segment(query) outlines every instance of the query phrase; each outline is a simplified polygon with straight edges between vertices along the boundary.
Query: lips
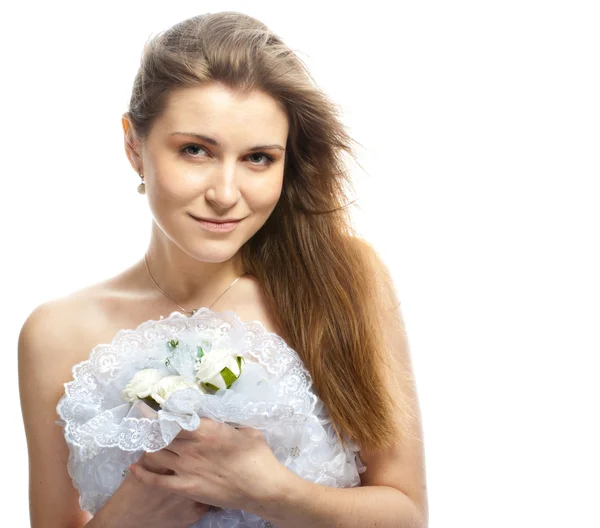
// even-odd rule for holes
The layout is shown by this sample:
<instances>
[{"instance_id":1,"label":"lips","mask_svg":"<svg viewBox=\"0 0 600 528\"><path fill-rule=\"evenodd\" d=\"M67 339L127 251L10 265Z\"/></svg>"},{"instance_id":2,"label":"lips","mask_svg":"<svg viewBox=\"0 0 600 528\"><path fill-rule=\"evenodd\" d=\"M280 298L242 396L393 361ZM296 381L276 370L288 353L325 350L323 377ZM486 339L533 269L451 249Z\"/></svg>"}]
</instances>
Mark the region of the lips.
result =
<instances>
[{"instance_id":1,"label":"lips","mask_svg":"<svg viewBox=\"0 0 600 528\"><path fill-rule=\"evenodd\" d=\"M197 220L198 220L219 224L224 224L233 223L241 221L241 219L216 219L205 217L198 217L191 215L191 216Z\"/></svg>"}]
</instances>

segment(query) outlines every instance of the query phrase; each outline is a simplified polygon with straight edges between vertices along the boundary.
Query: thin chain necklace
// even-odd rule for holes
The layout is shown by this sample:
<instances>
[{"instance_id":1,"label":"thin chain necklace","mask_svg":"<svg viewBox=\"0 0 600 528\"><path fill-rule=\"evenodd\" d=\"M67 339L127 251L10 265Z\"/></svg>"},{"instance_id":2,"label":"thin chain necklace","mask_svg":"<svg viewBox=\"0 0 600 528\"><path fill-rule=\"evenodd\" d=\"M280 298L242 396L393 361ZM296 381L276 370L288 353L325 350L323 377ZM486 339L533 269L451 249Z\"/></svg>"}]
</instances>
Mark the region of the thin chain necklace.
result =
<instances>
[{"instance_id":1,"label":"thin chain necklace","mask_svg":"<svg viewBox=\"0 0 600 528\"><path fill-rule=\"evenodd\" d=\"M151 273L149 269L147 260L147 256L145 253L144 259L147 271L149 276L156 287L160 291L173 302L185 313L190 315L190 316L196 313L198 309L187 310L180 305L167 293L159 287ZM243 276L248 274L245 272L234 280L217 298L208 308L210 309L221 297L225 293Z\"/></svg>"}]
</instances>

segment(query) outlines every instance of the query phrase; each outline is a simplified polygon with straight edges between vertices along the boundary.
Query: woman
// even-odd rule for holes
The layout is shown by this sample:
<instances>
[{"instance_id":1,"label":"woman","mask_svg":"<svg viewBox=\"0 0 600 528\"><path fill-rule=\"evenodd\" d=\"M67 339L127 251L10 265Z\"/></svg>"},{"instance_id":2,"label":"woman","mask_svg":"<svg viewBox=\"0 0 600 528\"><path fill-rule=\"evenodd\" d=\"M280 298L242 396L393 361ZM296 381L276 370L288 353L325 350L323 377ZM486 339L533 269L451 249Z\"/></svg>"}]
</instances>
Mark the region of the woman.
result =
<instances>
[{"instance_id":1,"label":"woman","mask_svg":"<svg viewBox=\"0 0 600 528\"><path fill-rule=\"evenodd\" d=\"M201 518L211 506L245 509L278 526L427 526L427 506L421 424L406 338L390 274L371 247L354 235L345 205L345 187L351 182L342 155L353 154L350 140L333 105L315 86L304 66L276 35L256 19L233 11L189 18L154 38L146 47L128 108L122 119L126 154L141 179L138 191L146 196L154 219L149 246L144 258L115 277L37 307L25 321L19 337L19 368L22 405L30 462L30 512L33 527L186 527ZM243 321L260 321L295 349L312 375L314 387L339 432L357 442L365 468L359 487L335 488L308 482L280 465L258 431L233 427L206 419L195 432L182 431L169 448L142 457L93 519L81 509L67 469L68 448L56 422L56 407L75 364L86 359L95 344L108 343L117 332L177 309L190 314L199 306L218 311L233 310Z\"/></svg>"}]
</instances>

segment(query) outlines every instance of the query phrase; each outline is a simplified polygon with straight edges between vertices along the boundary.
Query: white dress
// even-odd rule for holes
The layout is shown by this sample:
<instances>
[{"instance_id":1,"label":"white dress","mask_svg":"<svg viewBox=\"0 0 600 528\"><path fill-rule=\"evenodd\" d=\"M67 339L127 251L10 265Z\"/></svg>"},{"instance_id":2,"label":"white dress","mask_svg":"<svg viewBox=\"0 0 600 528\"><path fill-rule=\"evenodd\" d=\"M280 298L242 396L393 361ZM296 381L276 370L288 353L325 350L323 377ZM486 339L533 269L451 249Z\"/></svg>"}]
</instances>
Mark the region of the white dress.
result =
<instances>
[{"instance_id":1,"label":"white dress","mask_svg":"<svg viewBox=\"0 0 600 528\"><path fill-rule=\"evenodd\" d=\"M307 480L330 487L352 487L360 485L360 475L367 468L360 460L357 444L344 436L345 447L338 440L326 408L315 393L310 375L299 356L280 336L267 330L259 321L243 322L234 311L216 312L202 307L190 317L174 311L169 317L144 322L135 329L120 330L109 344L100 344L93 348L89 359L73 366L73 380L65 384L65 391L56 408L69 450L68 471L80 496L80 507L95 515L121 484L125 469L143 454L165 448L182 428L193 431L203 417L240 424L259 429L278 460L291 471ZM210 394L190 389L174 392L158 413L140 400L130 404L121 398L121 391L136 372L145 368L159 367L193 379L192 365L184 352L165 363L165 343L177 339L182 350L207 335L219 335L245 359L242 373L229 389ZM272 526L255 515L241 510L226 509L207 513L192 527L232 528Z\"/></svg>"}]
</instances>

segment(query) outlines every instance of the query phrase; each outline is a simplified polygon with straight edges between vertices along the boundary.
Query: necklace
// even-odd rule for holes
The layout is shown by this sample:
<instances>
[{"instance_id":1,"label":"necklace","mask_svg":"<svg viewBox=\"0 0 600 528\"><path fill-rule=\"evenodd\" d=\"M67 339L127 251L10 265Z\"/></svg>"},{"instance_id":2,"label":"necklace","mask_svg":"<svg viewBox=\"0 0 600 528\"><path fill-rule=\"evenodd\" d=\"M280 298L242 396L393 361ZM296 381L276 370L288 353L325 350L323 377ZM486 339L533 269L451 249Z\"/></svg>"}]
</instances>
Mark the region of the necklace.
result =
<instances>
[{"instance_id":1,"label":"necklace","mask_svg":"<svg viewBox=\"0 0 600 528\"><path fill-rule=\"evenodd\" d=\"M172 301L185 313L190 315L190 316L196 313L198 309L187 310L180 305L167 293L159 287L151 273L149 269L147 260L147 256L145 253L144 259L147 271L149 276L156 287L160 291L167 297ZM243 276L247 275L247 272L246 272L236 278L217 298L208 308L210 309L224 293L225 293Z\"/></svg>"}]
</instances>

